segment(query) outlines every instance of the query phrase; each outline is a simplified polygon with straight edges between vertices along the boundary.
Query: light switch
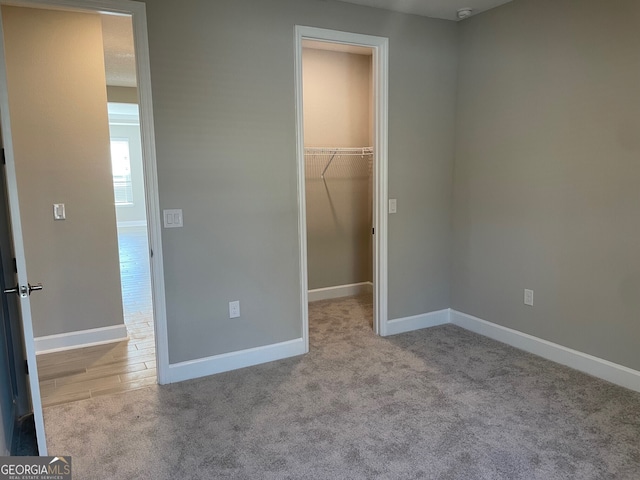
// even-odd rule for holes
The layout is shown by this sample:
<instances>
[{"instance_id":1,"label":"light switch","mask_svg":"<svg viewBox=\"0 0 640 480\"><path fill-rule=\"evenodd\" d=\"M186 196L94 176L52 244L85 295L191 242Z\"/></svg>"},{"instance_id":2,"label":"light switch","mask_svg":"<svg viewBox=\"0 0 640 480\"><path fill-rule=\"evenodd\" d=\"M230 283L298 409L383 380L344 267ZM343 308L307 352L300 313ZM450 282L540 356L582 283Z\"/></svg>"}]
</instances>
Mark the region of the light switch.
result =
<instances>
[{"instance_id":1,"label":"light switch","mask_svg":"<svg viewBox=\"0 0 640 480\"><path fill-rule=\"evenodd\" d=\"M389 214L395 214L397 211L397 199L389 199Z\"/></svg>"},{"instance_id":2,"label":"light switch","mask_svg":"<svg viewBox=\"0 0 640 480\"><path fill-rule=\"evenodd\" d=\"M65 208L65 204L61 203L62 204L53 204L53 212L54 220L65 220L66 216Z\"/></svg>"},{"instance_id":3,"label":"light switch","mask_svg":"<svg viewBox=\"0 0 640 480\"><path fill-rule=\"evenodd\" d=\"M165 228L174 228L183 227L183 214L181 209L168 209L164 210L163 209L164 225Z\"/></svg>"}]
</instances>

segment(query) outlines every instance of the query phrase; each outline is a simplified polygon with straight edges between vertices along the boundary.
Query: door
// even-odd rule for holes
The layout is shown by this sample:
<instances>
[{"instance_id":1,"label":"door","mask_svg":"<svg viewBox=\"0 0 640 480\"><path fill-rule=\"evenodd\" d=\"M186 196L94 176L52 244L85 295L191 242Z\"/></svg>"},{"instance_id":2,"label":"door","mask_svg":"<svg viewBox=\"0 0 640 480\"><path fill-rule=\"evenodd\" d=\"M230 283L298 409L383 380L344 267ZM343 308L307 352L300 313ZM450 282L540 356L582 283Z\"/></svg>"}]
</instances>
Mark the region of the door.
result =
<instances>
[{"instance_id":1,"label":"door","mask_svg":"<svg viewBox=\"0 0 640 480\"><path fill-rule=\"evenodd\" d=\"M14 294L0 294L0 302L2 309L1 314L3 325L3 338L1 342L9 377L8 388L3 394L4 398L8 405L13 403L15 417L19 418L31 412L31 406L28 400L28 391L22 330L18 308L18 297ZM0 167L0 293L16 284L16 279L12 251L12 240L9 226L5 176L4 167Z\"/></svg>"},{"instance_id":2,"label":"door","mask_svg":"<svg viewBox=\"0 0 640 480\"><path fill-rule=\"evenodd\" d=\"M27 278L24 251L22 240L22 228L20 220L15 171L13 161L6 94L0 98L0 119L2 130L2 137L6 140L2 151L5 159L11 159L4 162L1 182L5 181L8 212L8 222L11 234L12 255L15 259L15 269L14 282L9 286L4 286L4 281L0 282L3 287L3 294L7 296L2 303L7 307L13 304L13 297L17 298L17 307L14 311L20 318L24 338L33 338L33 331L31 315L30 295L33 288ZM26 360L28 397L33 412L39 455L47 455L43 416L34 342L21 342ZM17 374L19 366L15 365L15 375L12 380L15 395L20 399L20 378ZM3 50L0 48L0 82L5 82ZM6 320L16 324L10 316L9 308L5 308ZM14 330L10 335L17 340ZM19 346L18 342L14 341L13 346ZM9 272L5 272L5 278L9 276ZM36 289L43 288L39 284ZM3 252L4 256L10 252Z\"/></svg>"}]
</instances>

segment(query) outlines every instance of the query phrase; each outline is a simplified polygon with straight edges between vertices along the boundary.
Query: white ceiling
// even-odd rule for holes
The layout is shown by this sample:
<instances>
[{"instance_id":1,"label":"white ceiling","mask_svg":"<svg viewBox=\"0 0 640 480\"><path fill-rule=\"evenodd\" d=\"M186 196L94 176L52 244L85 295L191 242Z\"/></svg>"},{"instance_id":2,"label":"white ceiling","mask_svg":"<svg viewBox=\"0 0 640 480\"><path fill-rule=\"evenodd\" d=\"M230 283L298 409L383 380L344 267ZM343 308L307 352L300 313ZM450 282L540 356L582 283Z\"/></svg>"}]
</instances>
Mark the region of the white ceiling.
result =
<instances>
[{"instance_id":1,"label":"white ceiling","mask_svg":"<svg viewBox=\"0 0 640 480\"><path fill-rule=\"evenodd\" d=\"M132 25L132 21L130 16L103 14L101 16L102 23L105 63L107 85L111 86L136 87L136 78L135 55Z\"/></svg>"},{"instance_id":2,"label":"white ceiling","mask_svg":"<svg viewBox=\"0 0 640 480\"><path fill-rule=\"evenodd\" d=\"M468 7L473 9L473 15L512 1L513 0L338 0L343 2L362 5L400 12L407 13L436 18L451 20L457 20L457 10Z\"/></svg>"}]
</instances>

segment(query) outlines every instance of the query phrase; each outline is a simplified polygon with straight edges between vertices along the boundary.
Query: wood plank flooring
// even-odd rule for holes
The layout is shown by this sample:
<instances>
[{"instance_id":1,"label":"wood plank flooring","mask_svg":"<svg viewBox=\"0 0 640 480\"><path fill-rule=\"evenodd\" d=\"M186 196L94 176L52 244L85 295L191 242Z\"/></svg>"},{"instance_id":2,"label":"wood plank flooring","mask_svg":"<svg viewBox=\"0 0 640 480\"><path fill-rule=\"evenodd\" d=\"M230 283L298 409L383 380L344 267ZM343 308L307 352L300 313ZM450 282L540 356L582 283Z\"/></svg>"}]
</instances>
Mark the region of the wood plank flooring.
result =
<instances>
[{"instance_id":1,"label":"wood plank flooring","mask_svg":"<svg viewBox=\"0 0 640 480\"><path fill-rule=\"evenodd\" d=\"M150 275L146 231L144 227L127 227L118 231L124 317L129 336L127 341L40 355L37 359L42 400L44 407L66 403L97 396L136 389L156 382L155 347Z\"/></svg>"}]
</instances>

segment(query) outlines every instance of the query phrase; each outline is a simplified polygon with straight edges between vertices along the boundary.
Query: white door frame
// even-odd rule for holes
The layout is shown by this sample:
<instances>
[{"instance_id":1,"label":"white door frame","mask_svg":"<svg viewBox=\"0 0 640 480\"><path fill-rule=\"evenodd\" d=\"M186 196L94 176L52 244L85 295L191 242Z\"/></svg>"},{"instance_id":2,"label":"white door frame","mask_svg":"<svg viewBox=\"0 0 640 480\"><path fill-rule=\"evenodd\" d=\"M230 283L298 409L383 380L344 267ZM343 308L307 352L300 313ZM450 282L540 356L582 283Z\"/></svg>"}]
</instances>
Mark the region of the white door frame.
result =
<instances>
[{"instance_id":1,"label":"white door frame","mask_svg":"<svg viewBox=\"0 0 640 480\"><path fill-rule=\"evenodd\" d=\"M305 343L305 351L309 352L308 295L307 242L305 180L302 65L302 40L313 40L367 47L373 50L374 140L373 196L374 260L374 332L385 337L387 330L388 311L387 306L388 289L387 258L388 150L388 38L296 25L295 30L295 80L297 165L298 173L298 210L300 282L300 292L303 326L303 336Z\"/></svg>"},{"instance_id":2,"label":"white door frame","mask_svg":"<svg viewBox=\"0 0 640 480\"><path fill-rule=\"evenodd\" d=\"M161 218L159 204L153 115L151 91L151 80L145 3L126 0L0 0L0 4L29 7L124 14L132 16L136 60L145 188L149 242L154 255L150 258L156 349L157 379L159 384L169 383L169 368L166 306L161 235ZM0 109L6 161L7 184L19 283L26 285L28 281L22 232L11 130L2 21L0 13ZM42 406L38 377L30 303L28 297L20 300L31 391L37 439L40 455L47 455Z\"/></svg>"}]
</instances>

